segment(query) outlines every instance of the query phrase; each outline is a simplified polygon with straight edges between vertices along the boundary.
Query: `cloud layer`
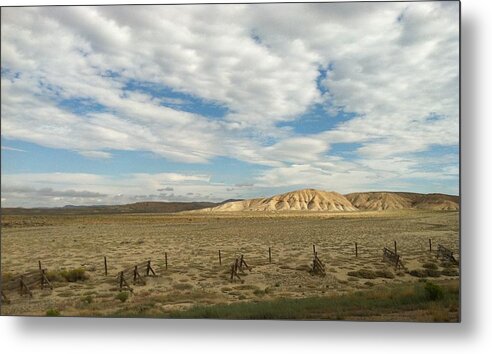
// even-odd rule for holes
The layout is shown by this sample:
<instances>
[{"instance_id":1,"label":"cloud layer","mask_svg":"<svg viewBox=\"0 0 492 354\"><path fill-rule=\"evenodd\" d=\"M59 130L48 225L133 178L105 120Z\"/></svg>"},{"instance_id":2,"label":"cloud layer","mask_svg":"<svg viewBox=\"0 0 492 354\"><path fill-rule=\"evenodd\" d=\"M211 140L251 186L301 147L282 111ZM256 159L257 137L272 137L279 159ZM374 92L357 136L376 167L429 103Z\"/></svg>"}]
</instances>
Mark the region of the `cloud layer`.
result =
<instances>
[{"instance_id":1,"label":"cloud layer","mask_svg":"<svg viewBox=\"0 0 492 354\"><path fill-rule=\"evenodd\" d=\"M199 187L182 193L176 184L173 191L159 191L176 195L217 193L215 199L238 196L236 185L261 188L256 192L304 185L343 191L400 188L457 193L457 157L448 153L425 155L436 147L456 147L459 139L459 52L458 3L425 2L421 3L365 3L160 6L6 8L2 10L2 137L7 140L31 142L46 147L74 151L89 159L112 159L115 151L145 151L168 160L188 164L209 164L224 157L260 167L252 181L236 181L220 190L198 170L194 175ZM14 193L12 183L23 182L24 196L32 195L38 203L53 204L54 192L91 192L104 194L99 196L74 196L80 203L109 202L123 191L110 189L112 184L128 183L131 190L126 196L150 195L170 186L154 185L163 175L90 176L64 189L39 182L39 173L16 175L2 172L2 197L5 203L26 203L19 190ZM351 116L309 135L296 130L294 124L303 125L302 116L316 105L323 107L328 121L345 112ZM93 178L112 179L102 190L90 183ZM350 146L348 153L340 154L338 146ZM62 176L53 172L43 180ZM189 189L189 175L184 186Z\"/></svg>"}]
</instances>

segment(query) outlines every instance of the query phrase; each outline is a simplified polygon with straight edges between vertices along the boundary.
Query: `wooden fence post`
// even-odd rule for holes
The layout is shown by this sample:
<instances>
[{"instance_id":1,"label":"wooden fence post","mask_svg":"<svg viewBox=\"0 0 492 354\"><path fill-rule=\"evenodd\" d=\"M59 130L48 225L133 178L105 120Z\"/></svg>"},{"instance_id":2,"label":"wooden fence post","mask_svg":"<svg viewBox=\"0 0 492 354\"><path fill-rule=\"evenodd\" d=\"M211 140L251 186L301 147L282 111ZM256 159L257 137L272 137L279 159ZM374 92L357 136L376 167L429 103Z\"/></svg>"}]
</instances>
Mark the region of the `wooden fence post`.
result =
<instances>
[{"instance_id":1,"label":"wooden fence post","mask_svg":"<svg viewBox=\"0 0 492 354\"><path fill-rule=\"evenodd\" d=\"M356 259L358 256L358 245L356 241L355 243L355 251Z\"/></svg>"},{"instance_id":2,"label":"wooden fence post","mask_svg":"<svg viewBox=\"0 0 492 354\"><path fill-rule=\"evenodd\" d=\"M41 261L39 259L38 262L39 270L43 270L42 269Z\"/></svg>"},{"instance_id":3,"label":"wooden fence post","mask_svg":"<svg viewBox=\"0 0 492 354\"><path fill-rule=\"evenodd\" d=\"M104 258L104 264L105 272L105 276L107 276L107 259L105 255Z\"/></svg>"},{"instance_id":4,"label":"wooden fence post","mask_svg":"<svg viewBox=\"0 0 492 354\"><path fill-rule=\"evenodd\" d=\"M394 241L394 251L396 255L397 253L397 243L395 239Z\"/></svg>"},{"instance_id":5,"label":"wooden fence post","mask_svg":"<svg viewBox=\"0 0 492 354\"><path fill-rule=\"evenodd\" d=\"M270 246L268 252L269 250L269 263L272 263L271 252L271 248Z\"/></svg>"},{"instance_id":6,"label":"wooden fence post","mask_svg":"<svg viewBox=\"0 0 492 354\"><path fill-rule=\"evenodd\" d=\"M313 243L313 254L316 255L316 247Z\"/></svg>"},{"instance_id":7,"label":"wooden fence post","mask_svg":"<svg viewBox=\"0 0 492 354\"><path fill-rule=\"evenodd\" d=\"M167 271L168 267L168 261L167 252L165 252L165 268Z\"/></svg>"},{"instance_id":8,"label":"wooden fence post","mask_svg":"<svg viewBox=\"0 0 492 354\"><path fill-rule=\"evenodd\" d=\"M222 265L221 252L220 248L218 252L219 260L219 265Z\"/></svg>"},{"instance_id":9,"label":"wooden fence post","mask_svg":"<svg viewBox=\"0 0 492 354\"><path fill-rule=\"evenodd\" d=\"M429 241L429 252L432 252L432 243L431 239L427 240Z\"/></svg>"}]
</instances>

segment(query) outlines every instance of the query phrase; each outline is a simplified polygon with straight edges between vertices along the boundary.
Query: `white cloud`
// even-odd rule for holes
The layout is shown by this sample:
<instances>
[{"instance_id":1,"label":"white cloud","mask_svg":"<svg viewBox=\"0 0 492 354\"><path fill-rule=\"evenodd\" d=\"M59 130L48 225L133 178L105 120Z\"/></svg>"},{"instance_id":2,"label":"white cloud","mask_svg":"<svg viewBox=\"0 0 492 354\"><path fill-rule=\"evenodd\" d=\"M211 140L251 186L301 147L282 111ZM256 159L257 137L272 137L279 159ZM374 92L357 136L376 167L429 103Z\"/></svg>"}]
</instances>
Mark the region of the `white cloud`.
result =
<instances>
[{"instance_id":1,"label":"white cloud","mask_svg":"<svg viewBox=\"0 0 492 354\"><path fill-rule=\"evenodd\" d=\"M112 157L112 154L108 152L100 151L92 151L88 150L90 151L79 151L79 154L88 158L97 159L108 159Z\"/></svg>"},{"instance_id":2,"label":"white cloud","mask_svg":"<svg viewBox=\"0 0 492 354\"><path fill-rule=\"evenodd\" d=\"M3 146L2 144L1 149L2 150L11 151L22 152L26 152L26 150L16 148L7 146Z\"/></svg>"},{"instance_id":3,"label":"white cloud","mask_svg":"<svg viewBox=\"0 0 492 354\"><path fill-rule=\"evenodd\" d=\"M5 8L2 12L2 69L9 70L2 73L2 136L55 148L70 149L90 158L111 158L110 150L148 151L175 161L190 163L206 163L220 155L270 167L257 178L263 185L311 183L340 189L393 180L403 176L436 180L440 176L423 170L441 158L424 160L421 154L436 145L456 146L458 142L458 40L458 4L453 2L363 3L230 5L210 6L142 6ZM323 104L327 110L353 112L355 117L323 132L301 135L292 129L277 128L276 123L293 121L315 103ZM180 110L183 101L175 98L155 98L146 91L125 91L125 85L132 80L162 85L205 102L228 108L224 118L213 118ZM106 108L76 115L60 103L82 98ZM351 158L336 156L335 144L359 143ZM170 176L131 176L157 190L158 180L169 181ZM135 195L149 193L125 178L113 182L127 183ZM322 94L316 83L320 68L328 69L327 77L320 84L327 92ZM87 182L107 186L107 177L90 176ZM211 176L201 176L196 182L207 184ZM456 171L456 161L442 168ZM57 184L64 179L56 175Z\"/></svg>"}]
</instances>

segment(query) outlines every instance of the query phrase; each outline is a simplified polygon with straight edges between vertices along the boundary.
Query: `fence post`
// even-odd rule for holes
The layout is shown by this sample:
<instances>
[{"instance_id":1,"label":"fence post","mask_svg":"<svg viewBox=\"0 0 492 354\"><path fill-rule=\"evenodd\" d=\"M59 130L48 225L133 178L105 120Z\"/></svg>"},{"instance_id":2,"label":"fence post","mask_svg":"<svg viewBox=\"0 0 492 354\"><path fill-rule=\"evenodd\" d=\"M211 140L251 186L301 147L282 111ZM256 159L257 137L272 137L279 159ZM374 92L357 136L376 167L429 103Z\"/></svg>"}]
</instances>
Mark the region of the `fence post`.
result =
<instances>
[{"instance_id":1,"label":"fence post","mask_svg":"<svg viewBox=\"0 0 492 354\"><path fill-rule=\"evenodd\" d=\"M167 252L165 252L165 268L167 271L168 267L168 261Z\"/></svg>"},{"instance_id":2,"label":"fence post","mask_svg":"<svg viewBox=\"0 0 492 354\"><path fill-rule=\"evenodd\" d=\"M432 243L431 239L427 240L429 241L429 252L432 252Z\"/></svg>"},{"instance_id":3,"label":"fence post","mask_svg":"<svg viewBox=\"0 0 492 354\"><path fill-rule=\"evenodd\" d=\"M396 255L397 253L397 243L395 239L394 241L394 251Z\"/></svg>"},{"instance_id":4,"label":"fence post","mask_svg":"<svg viewBox=\"0 0 492 354\"><path fill-rule=\"evenodd\" d=\"M271 252L271 247L269 247L269 263L272 263Z\"/></svg>"},{"instance_id":5,"label":"fence post","mask_svg":"<svg viewBox=\"0 0 492 354\"><path fill-rule=\"evenodd\" d=\"M105 272L105 276L107 276L107 259L105 255L104 258L104 264Z\"/></svg>"},{"instance_id":6,"label":"fence post","mask_svg":"<svg viewBox=\"0 0 492 354\"><path fill-rule=\"evenodd\" d=\"M356 241L355 243L355 251L356 259L358 256L358 245Z\"/></svg>"},{"instance_id":7,"label":"fence post","mask_svg":"<svg viewBox=\"0 0 492 354\"><path fill-rule=\"evenodd\" d=\"M221 252L220 248L218 252L219 260L219 265L222 265Z\"/></svg>"},{"instance_id":8,"label":"fence post","mask_svg":"<svg viewBox=\"0 0 492 354\"><path fill-rule=\"evenodd\" d=\"M316 255L316 247L313 243L313 254Z\"/></svg>"},{"instance_id":9,"label":"fence post","mask_svg":"<svg viewBox=\"0 0 492 354\"><path fill-rule=\"evenodd\" d=\"M41 261L39 259L38 262L39 270L43 270L42 269Z\"/></svg>"},{"instance_id":10,"label":"fence post","mask_svg":"<svg viewBox=\"0 0 492 354\"><path fill-rule=\"evenodd\" d=\"M41 272L40 277L41 275L41 289L44 289L44 284L45 274L45 270L40 268Z\"/></svg>"}]
</instances>

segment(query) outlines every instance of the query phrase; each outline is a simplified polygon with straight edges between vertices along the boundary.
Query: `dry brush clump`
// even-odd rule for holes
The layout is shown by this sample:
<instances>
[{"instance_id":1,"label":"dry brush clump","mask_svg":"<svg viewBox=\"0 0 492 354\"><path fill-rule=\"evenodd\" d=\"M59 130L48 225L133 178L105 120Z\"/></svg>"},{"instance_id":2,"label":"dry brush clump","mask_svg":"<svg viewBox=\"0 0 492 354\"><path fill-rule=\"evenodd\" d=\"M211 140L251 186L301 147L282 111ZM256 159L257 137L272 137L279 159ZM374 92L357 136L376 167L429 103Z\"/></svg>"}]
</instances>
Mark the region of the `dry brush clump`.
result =
<instances>
[{"instance_id":1,"label":"dry brush clump","mask_svg":"<svg viewBox=\"0 0 492 354\"><path fill-rule=\"evenodd\" d=\"M388 270L379 270L375 271L366 269L361 269L357 271L351 271L347 273L350 276L358 278L369 279L384 278L388 279L392 279L395 277L393 273L394 272L392 272Z\"/></svg>"},{"instance_id":2,"label":"dry brush clump","mask_svg":"<svg viewBox=\"0 0 492 354\"><path fill-rule=\"evenodd\" d=\"M88 276L85 272L85 268L75 268L75 269L56 271L51 271L47 272L47 277L50 282L71 282L84 281L90 278Z\"/></svg>"}]
</instances>

